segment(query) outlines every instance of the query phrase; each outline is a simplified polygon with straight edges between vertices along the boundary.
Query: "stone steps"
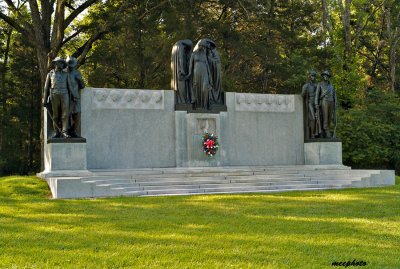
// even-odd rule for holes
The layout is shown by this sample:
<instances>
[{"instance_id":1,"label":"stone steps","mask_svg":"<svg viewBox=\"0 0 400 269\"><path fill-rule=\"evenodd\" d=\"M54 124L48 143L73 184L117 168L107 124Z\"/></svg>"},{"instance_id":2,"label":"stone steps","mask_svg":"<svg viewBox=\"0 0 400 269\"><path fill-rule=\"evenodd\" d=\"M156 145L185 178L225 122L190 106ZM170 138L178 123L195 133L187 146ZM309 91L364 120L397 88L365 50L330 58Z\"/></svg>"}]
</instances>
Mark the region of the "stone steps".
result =
<instances>
[{"instance_id":1,"label":"stone steps","mask_svg":"<svg viewBox=\"0 0 400 269\"><path fill-rule=\"evenodd\" d=\"M58 176L48 180L55 198L103 197L124 196L183 195L229 193L259 193L280 192L298 190L318 190L376 186L385 185L384 177L389 177L379 170L352 170L344 166L318 166L300 165L298 166L249 167L187 168L168 168L106 171L95 170L80 176ZM57 189L70 190L57 193Z\"/></svg>"},{"instance_id":2,"label":"stone steps","mask_svg":"<svg viewBox=\"0 0 400 269\"><path fill-rule=\"evenodd\" d=\"M320 189L338 188L346 184L350 187L352 182L358 179L354 177L344 180L340 178L335 180L331 177L327 179L320 179L316 180L309 177L298 177L294 179L278 178L273 179L256 177L254 178L249 177L245 179L241 178L236 180L225 180L218 176L208 180L186 177L184 179L172 181L169 177L167 180L149 181L140 180L139 182L132 180L120 181L122 180L102 180L95 185L98 187L110 188L110 192L114 195L128 196L131 195L173 195L218 193L263 192L281 190L297 190Z\"/></svg>"},{"instance_id":3,"label":"stone steps","mask_svg":"<svg viewBox=\"0 0 400 269\"><path fill-rule=\"evenodd\" d=\"M182 185L160 186L155 186L147 187L145 186L120 188L120 190L129 191L134 190L153 191L166 190L164 191L173 190L195 190L199 189L207 192L207 190L222 189L242 190L251 189L257 190L260 189L277 189L284 188L291 189L299 187L305 187L303 188L313 187L318 188L322 184L308 184L282 185L275 185L259 183L252 185L244 184L242 185L222 184L192 185ZM113 188L111 188L115 190L119 188Z\"/></svg>"},{"instance_id":4,"label":"stone steps","mask_svg":"<svg viewBox=\"0 0 400 269\"><path fill-rule=\"evenodd\" d=\"M308 177L304 176L288 177L267 177L249 176L245 177L241 176L215 177L208 178L202 177L203 178L196 177L174 178L128 179L111 179L113 178L101 179L83 180L82 183L96 183L97 186L124 185L136 184L143 185L174 185L180 184L184 185L189 184L219 184L250 183L255 183L262 182L273 183L278 182L282 183L287 182L287 183L302 182L302 181L326 183L332 181L341 181L350 182L362 178L357 176L340 176L322 175L318 177L316 176Z\"/></svg>"},{"instance_id":5,"label":"stone steps","mask_svg":"<svg viewBox=\"0 0 400 269\"><path fill-rule=\"evenodd\" d=\"M192 189L188 190L186 189L164 190L155 190L126 192L121 196L137 196L135 195L144 196L159 196L176 195L213 194L222 194L245 193L271 193L276 192L299 191L326 190L327 189L340 189L340 187L332 186L320 186L321 187L287 188L220 188L198 189Z\"/></svg>"},{"instance_id":6,"label":"stone steps","mask_svg":"<svg viewBox=\"0 0 400 269\"><path fill-rule=\"evenodd\" d=\"M184 186L188 187L191 186L199 188L210 186L234 186L232 185L239 186L269 186L278 184L283 185L291 185L302 184L306 183L309 184L314 182L306 180L303 181L299 180L297 181L287 181L277 182L279 181L273 182L262 181L240 182L218 182L214 181L194 182L183 182L179 181L173 182L153 182L134 184L130 183L126 183L120 184L122 183L110 184L104 184L101 186L108 186L115 189L121 189L133 186L144 188L157 188L159 187L168 188L176 186ZM318 184L317 182L313 184Z\"/></svg>"}]
</instances>

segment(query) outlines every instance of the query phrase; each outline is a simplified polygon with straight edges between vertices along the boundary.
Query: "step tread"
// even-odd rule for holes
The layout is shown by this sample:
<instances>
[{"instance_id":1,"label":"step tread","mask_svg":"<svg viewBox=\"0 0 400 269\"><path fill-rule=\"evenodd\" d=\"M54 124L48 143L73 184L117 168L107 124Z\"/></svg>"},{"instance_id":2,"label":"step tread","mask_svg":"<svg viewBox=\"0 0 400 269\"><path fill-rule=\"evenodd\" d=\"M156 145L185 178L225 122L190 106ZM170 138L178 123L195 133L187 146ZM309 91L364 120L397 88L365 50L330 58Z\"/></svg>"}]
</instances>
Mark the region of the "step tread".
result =
<instances>
[{"instance_id":1,"label":"step tread","mask_svg":"<svg viewBox=\"0 0 400 269\"><path fill-rule=\"evenodd\" d=\"M141 195L144 196L169 196L188 195L192 195L199 194L197 195L206 194L206 195L213 194L225 194L246 193L273 193L282 192L303 191L316 191L320 190L339 189L344 189L341 187L317 187L319 188L314 188L294 189L282 189L264 190L260 190L256 191L252 190L246 190L228 191L230 192L222 191L207 192L205 193L201 192L197 193L172 193L166 194L168 193L160 194L154 194L156 193Z\"/></svg>"}]
</instances>

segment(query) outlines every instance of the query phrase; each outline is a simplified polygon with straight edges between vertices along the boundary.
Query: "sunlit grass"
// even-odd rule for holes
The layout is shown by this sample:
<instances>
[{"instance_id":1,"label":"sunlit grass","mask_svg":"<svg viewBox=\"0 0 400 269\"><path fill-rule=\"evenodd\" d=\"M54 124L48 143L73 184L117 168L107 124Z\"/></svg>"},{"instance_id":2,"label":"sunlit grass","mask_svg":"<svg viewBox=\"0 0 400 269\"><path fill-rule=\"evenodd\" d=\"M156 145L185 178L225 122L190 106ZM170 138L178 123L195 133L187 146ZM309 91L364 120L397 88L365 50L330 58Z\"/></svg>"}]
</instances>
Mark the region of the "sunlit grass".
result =
<instances>
[{"instance_id":1,"label":"sunlit grass","mask_svg":"<svg viewBox=\"0 0 400 269\"><path fill-rule=\"evenodd\" d=\"M398 177L396 186L381 188L343 190L339 191L297 192L273 194L218 195L163 197L140 197L84 200L50 200L46 183L34 177L0 177L0 268L233 268L332 268L332 261L364 261L368 264L366 268L400 268L400 186Z\"/></svg>"}]
</instances>

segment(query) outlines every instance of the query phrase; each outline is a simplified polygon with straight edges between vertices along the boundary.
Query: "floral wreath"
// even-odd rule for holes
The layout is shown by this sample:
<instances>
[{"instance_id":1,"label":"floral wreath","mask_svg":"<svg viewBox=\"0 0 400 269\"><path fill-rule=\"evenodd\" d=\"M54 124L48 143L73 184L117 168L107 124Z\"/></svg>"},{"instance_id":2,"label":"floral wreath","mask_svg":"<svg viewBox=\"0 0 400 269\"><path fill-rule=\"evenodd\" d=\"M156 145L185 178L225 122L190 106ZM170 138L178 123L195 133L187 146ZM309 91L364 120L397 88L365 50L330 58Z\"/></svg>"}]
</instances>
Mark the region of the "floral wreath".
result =
<instances>
[{"instance_id":1,"label":"floral wreath","mask_svg":"<svg viewBox=\"0 0 400 269\"><path fill-rule=\"evenodd\" d=\"M219 147L218 138L218 137L211 133L204 133L203 138L203 150L209 158L216 154L217 151Z\"/></svg>"}]
</instances>

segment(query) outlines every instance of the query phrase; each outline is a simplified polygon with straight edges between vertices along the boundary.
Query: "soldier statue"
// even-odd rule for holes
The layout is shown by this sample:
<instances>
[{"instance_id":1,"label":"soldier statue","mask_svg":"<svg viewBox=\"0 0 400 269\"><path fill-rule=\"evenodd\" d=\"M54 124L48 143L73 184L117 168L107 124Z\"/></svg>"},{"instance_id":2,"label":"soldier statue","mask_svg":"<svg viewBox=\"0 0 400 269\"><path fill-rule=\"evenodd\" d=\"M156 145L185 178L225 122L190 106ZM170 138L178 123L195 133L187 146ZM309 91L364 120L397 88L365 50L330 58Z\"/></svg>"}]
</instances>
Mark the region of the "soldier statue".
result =
<instances>
[{"instance_id":1,"label":"soldier statue","mask_svg":"<svg viewBox=\"0 0 400 269\"><path fill-rule=\"evenodd\" d=\"M80 137L80 129L81 107L80 94L80 90L84 88L85 86L81 73L76 68L78 62L76 58L68 56L66 60L68 67L71 88L70 95L70 105L71 123L69 132L70 136L75 138Z\"/></svg>"},{"instance_id":2,"label":"soldier statue","mask_svg":"<svg viewBox=\"0 0 400 269\"><path fill-rule=\"evenodd\" d=\"M305 123L306 137L308 139L313 139L321 133L320 116L316 113L315 98L317 88L316 79L316 72L313 70L309 72L309 81L303 85L302 90L302 95L304 99L305 103L306 117Z\"/></svg>"},{"instance_id":3,"label":"soldier statue","mask_svg":"<svg viewBox=\"0 0 400 269\"><path fill-rule=\"evenodd\" d=\"M331 74L327 71L323 71L321 74L323 81L318 84L315 97L315 104L317 113L319 113L321 108L322 115L322 119L323 133L325 138L336 138L336 117L337 99L336 92L333 86L330 81ZM334 131L332 137L330 131L330 126L333 119L334 126Z\"/></svg>"},{"instance_id":4,"label":"soldier statue","mask_svg":"<svg viewBox=\"0 0 400 269\"><path fill-rule=\"evenodd\" d=\"M52 110L52 116L53 128L55 132L54 138L68 138L71 136L68 134L69 120L69 115L70 107L69 109L70 99L69 94L71 89L69 81L69 76L67 72L62 69L66 69L66 64L65 60L60 57L56 57L53 61L54 69L49 72L46 78L44 89L44 93L42 102L45 107ZM51 106L48 104L51 103Z\"/></svg>"}]
</instances>

